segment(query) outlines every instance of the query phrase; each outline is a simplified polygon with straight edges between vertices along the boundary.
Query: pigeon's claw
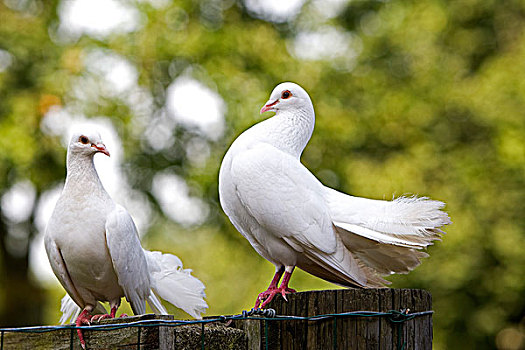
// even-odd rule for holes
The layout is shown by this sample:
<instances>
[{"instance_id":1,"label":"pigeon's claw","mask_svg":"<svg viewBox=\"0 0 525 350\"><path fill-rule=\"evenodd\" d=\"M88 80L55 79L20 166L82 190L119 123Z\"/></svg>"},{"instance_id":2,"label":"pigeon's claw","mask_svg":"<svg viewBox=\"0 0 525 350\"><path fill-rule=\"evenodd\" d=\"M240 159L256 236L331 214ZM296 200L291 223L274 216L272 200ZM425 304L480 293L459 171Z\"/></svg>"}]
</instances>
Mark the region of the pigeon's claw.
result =
<instances>
[{"instance_id":1,"label":"pigeon's claw","mask_svg":"<svg viewBox=\"0 0 525 350\"><path fill-rule=\"evenodd\" d=\"M92 316L90 321L93 323L94 322L99 322L101 320L105 319L112 318L111 315L107 314L97 314Z\"/></svg>"},{"instance_id":2,"label":"pigeon's claw","mask_svg":"<svg viewBox=\"0 0 525 350\"><path fill-rule=\"evenodd\" d=\"M279 289L280 293L286 302L287 301L286 294L296 293L296 290L286 287L284 288L280 287Z\"/></svg>"},{"instance_id":3,"label":"pigeon's claw","mask_svg":"<svg viewBox=\"0 0 525 350\"><path fill-rule=\"evenodd\" d=\"M282 285L278 288L275 288L269 289L264 292L260 293L257 299L255 306L255 308L263 308L267 306L275 296L280 294L287 302L286 294L291 294L297 292L295 290Z\"/></svg>"},{"instance_id":4,"label":"pigeon's claw","mask_svg":"<svg viewBox=\"0 0 525 350\"><path fill-rule=\"evenodd\" d=\"M271 301L275 295L279 293L279 288L273 287L274 288L270 287L265 291L260 293L257 298L256 301L255 306L256 310L261 304L265 305L267 299Z\"/></svg>"}]
</instances>

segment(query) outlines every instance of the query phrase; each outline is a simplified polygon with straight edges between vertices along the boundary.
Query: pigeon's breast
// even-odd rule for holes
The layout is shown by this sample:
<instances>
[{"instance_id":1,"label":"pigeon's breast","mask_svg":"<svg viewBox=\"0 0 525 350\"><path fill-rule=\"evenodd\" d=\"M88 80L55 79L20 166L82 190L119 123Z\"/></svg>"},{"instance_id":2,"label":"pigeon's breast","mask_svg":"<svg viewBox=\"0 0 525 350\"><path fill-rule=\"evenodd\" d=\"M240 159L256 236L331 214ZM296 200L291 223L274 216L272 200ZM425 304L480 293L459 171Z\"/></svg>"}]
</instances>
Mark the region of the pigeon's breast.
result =
<instances>
[{"instance_id":1,"label":"pigeon's breast","mask_svg":"<svg viewBox=\"0 0 525 350\"><path fill-rule=\"evenodd\" d=\"M69 203L65 206L57 206L56 210L67 210L60 218L59 222L50 222L49 232L53 237L61 253L67 269L73 283L86 302L96 300L108 300L116 298L118 295L123 296L123 292L120 286L107 248L105 228L107 214L111 210L111 205L105 205L99 202L97 206L90 206L83 203Z\"/></svg>"},{"instance_id":2,"label":"pigeon's breast","mask_svg":"<svg viewBox=\"0 0 525 350\"><path fill-rule=\"evenodd\" d=\"M253 227L257 224L239 198L237 192L237 185L232 174L232 163L237 154L241 154L250 147L250 142L243 142L243 138L239 137L230 148L226 154L222 162L219 174L219 199L223 210L237 230L245 237L259 254L268 260L272 260L263 245L254 236L250 227Z\"/></svg>"},{"instance_id":3,"label":"pigeon's breast","mask_svg":"<svg viewBox=\"0 0 525 350\"><path fill-rule=\"evenodd\" d=\"M276 265L295 265L296 259L296 252L277 235L271 227L276 223L267 224L258 212L251 210L244 199L250 197L257 201L256 197L268 195L269 197L262 199L264 202L271 203L272 194L266 191L266 187L254 185L263 181L270 183L276 178L266 171L265 161L260 162L259 159L250 157L254 153L263 153L267 150L271 151L276 149L268 143L244 142L237 139L224 158L221 167L219 178L219 197L224 211L238 231L247 239L255 250L266 259ZM271 163L278 160L271 158L266 160ZM265 218L271 222L274 218Z\"/></svg>"}]
</instances>

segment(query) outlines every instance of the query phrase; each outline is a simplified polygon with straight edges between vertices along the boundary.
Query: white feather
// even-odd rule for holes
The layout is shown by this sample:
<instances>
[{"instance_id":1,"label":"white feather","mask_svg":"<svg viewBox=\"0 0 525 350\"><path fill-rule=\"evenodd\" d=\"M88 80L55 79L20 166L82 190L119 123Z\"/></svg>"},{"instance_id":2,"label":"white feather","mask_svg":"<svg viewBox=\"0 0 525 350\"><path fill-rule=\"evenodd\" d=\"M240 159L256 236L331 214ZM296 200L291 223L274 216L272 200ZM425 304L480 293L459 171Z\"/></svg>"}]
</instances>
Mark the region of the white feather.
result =
<instances>
[{"instance_id":1,"label":"white feather","mask_svg":"<svg viewBox=\"0 0 525 350\"><path fill-rule=\"evenodd\" d=\"M325 187L325 197L330 209L332 219L335 225L346 230L383 243L415 247L427 247L434 240L438 240L443 232L440 227L451 223L447 214L441 210L445 204L439 201L431 200L425 197L400 197L392 201L374 200L350 196L327 187Z\"/></svg>"},{"instance_id":2,"label":"white feather","mask_svg":"<svg viewBox=\"0 0 525 350\"><path fill-rule=\"evenodd\" d=\"M130 303L134 314L144 314L146 309L145 302L150 293L150 277L146 260L135 225L131 216L122 206L116 205L115 210L108 214L106 221L106 245L111 257L111 261L118 277L118 282L124 291L126 298Z\"/></svg>"},{"instance_id":3,"label":"white feather","mask_svg":"<svg viewBox=\"0 0 525 350\"><path fill-rule=\"evenodd\" d=\"M62 313L60 320L59 319L60 324L65 324L70 322L67 321L71 320L72 322L77 318L80 313L81 310L79 306L73 301L69 295L70 294L66 294L62 299L61 302L61 306L60 310Z\"/></svg>"},{"instance_id":4,"label":"white feather","mask_svg":"<svg viewBox=\"0 0 525 350\"><path fill-rule=\"evenodd\" d=\"M420 243L409 243L406 241L387 234L369 229L365 227L360 226L353 224L346 223L334 221L334 225L344 230L361 236L375 241L381 243L386 244L390 244L404 247L419 248L425 247L428 244Z\"/></svg>"},{"instance_id":5,"label":"white feather","mask_svg":"<svg viewBox=\"0 0 525 350\"><path fill-rule=\"evenodd\" d=\"M208 306L204 299L205 298L204 285L201 281L191 275L192 270L183 268L182 263L179 258L171 254L166 254L156 251L151 252L145 250L145 252L151 279L151 287L155 293L177 307L180 308L195 318L201 318L201 314L204 313Z\"/></svg>"},{"instance_id":6,"label":"white feather","mask_svg":"<svg viewBox=\"0 0 525 350\"><path fill-rule=\"evenodd\" d=\"M156 315L157 314L167 315L168 313L167 311L158 298L154 293L153 290L151 290L147 300L148 303Z\"/></svg>"}]
</instances>

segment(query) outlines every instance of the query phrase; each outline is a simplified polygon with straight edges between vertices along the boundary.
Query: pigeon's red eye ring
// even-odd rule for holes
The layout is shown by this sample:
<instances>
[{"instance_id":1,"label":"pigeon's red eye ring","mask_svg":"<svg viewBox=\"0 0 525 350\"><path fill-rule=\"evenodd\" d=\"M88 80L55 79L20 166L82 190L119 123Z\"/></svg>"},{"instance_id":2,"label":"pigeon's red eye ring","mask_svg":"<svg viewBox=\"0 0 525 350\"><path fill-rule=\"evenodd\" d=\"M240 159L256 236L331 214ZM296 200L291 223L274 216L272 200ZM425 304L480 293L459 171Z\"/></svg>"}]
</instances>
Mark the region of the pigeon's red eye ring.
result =
<instances>
[{"instance_id":1,"label":"pigeon's red eye ring","mask_svg":"<svg viewBox=\"0 0 525 350\"><path fill-rule=\"evenodd\" d=\"M89 140L86 136L81 136L79 139L80 142L84 144L88 144Z\"/></svg>"},{"instance_id":2,"label":"pigeon's red eye ring","mask_svg":"<svg viewBox=\"0 0 525 350\"><path fill-rule=\"evenodd\" d=\"M282 92L281 97L283 99L287 99L292 96L292 93L288 90L286 90Z\"/></svg>"}]
</instances>

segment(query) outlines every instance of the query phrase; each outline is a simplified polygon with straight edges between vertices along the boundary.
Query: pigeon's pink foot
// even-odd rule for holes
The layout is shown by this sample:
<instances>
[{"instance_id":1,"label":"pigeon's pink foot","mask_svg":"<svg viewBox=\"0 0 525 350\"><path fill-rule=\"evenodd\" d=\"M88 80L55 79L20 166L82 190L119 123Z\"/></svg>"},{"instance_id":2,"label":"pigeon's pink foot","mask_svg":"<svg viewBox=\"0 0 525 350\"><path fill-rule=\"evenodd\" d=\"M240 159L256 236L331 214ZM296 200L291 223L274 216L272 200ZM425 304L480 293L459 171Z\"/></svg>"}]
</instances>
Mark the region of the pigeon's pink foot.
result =
<instances>
[{"instance_id":1,"label":"pigeon's pink foot","mask_svg":"<svg viewBox=\"0 0 525 350\"><path fill-rule=\"evenodd\" d=\"M129 315L128 315L124 313L120 315L121 319L123 317L129 317Z\"/></svg>"},{"instance_id":2,"label":"pigeon's pink foot","mask_svg":"<svg viewBox=\"0 0 525 350\"><path fill-rule=\"evenodd\" d=\"M296 291L288 287L289 282L293 271L293 267L290 272L286 271L284 274L284 276L279 288L275 288L274 281L275 283L275 277L267 291L260 293L257 299L256 303L255 308L258 308L260 303L260 308L264 308L275 296L275 295L280 294L287 302L286 294L295 293ZM261 303L262 300L262 305Z\"/></svg>"},{"instance_id":3,"label":"pigeon's pink foot","mask_svg":"<svg viewBox=\"0 0 525 350\"><path fill-rule=\"evenodd\" d=\"M256 300L255 307L253 308L258 308L262 301L263 301L268 298L272 299L275 294L278 290L278 284L281 277L285 270L283 266L281 266L281 267L277 269L273 278L267 290L259 294Z\"/></svg>"},{"instance_id":4,"label":"pigeon's pink foot","mask_svg":"<svg viewBox=\"0 0 525 350\"><path fill-rule=\"evenodd\" d=\"M262 303L259 308L263 308L271 302L275 296L280 294L287 302L286 294L296 293L296 290L281 285L280 287L273 290L268 293L267 296ZM256 305L256 308L259 307L258 305L263 299L258 298ZM258 296L265 293L269 291L267 291L262 293Z\"/></svg>"},{"instance_id":5,"label":"pigeon's pink foot","mask_svg":"<svg viewBox=\"0 0 525 350\"><path fill-rule=\"evenodd\" d=\"M91 318L88 310L84 309L78 317L77 316L76 322L76 326L79 327L85 325L90 325ZM82 347L84 349L86 349L86 344L84 339L83 334L81 329L77 329L77 333Z\"/></svg>"}]
</instances>

